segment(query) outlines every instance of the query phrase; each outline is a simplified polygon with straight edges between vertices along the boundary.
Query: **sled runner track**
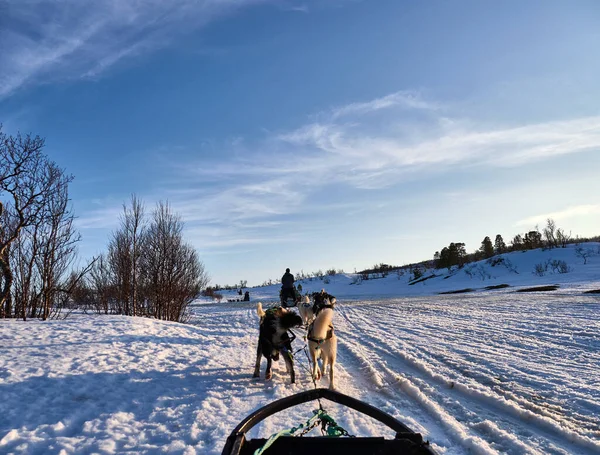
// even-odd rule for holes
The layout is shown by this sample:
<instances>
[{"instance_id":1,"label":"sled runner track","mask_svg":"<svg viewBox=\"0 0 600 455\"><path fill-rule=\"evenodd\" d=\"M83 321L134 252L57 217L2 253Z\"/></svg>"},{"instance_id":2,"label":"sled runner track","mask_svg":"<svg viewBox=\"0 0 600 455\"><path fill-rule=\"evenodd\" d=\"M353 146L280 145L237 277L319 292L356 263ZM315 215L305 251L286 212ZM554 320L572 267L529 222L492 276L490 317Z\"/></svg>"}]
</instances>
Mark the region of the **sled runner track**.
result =
<instances>
[{"instance_id":1,"label":"sled runner track","mask_svg":"<svg viewBox=\"0 0 600 455\"><path fill-rule=\"evenodd\" d=\"M469 429L454 418L441 407L430 400L413 385L409 385L410 381L403 380L388 370L381 368L382 361L374 356L370 345L362 345L360 341L351 340L346 334L340 340L345 361L353 358L352 363L358 363L367 374L367 386L375 384L377 394L385 396L380 398L381 402L391 399L402 409L418 407L422 408L425 412L419 412L424 415L419 418L419 423L425 427L419 430L424 432L433 442L443 446L454 446L457 441L469 452L480 454L498 454L487 442L474 435L470 435ZM522 453L538 454L523 444L519 444ZM356 327L352 321L342 314L350 326ZM404 387L396 388L400 381L404 381ZM451 442L445 439L450 439L456 442Z\"/></svg>"},{"instance_id":2,"label":"sled runner track","mask_svg":"<svg viewBox=\"0 0 600 455\"><path fill-rule=\"evenodd\" d=\"M521 389L514 393L510 391L502 389L498 381L494 381L493 377L472 373L473 369L477 367L477 363L466 363L469 370L469 378L461 377L461 383L468 379L476 388L481 388L481 385L492 388L494 392L505 396L505 398L517 401L520 405L537 413L547 416L551 416L565 423L565 417L561 406L544 403L543 398L538 395L534 395L531 397L537 399L537 403L532 400L524 400L522 394L529 395L531 391ZM597 434L597 422L591 417L583 417L574 412L570 417L575 421L574 427L586 429L593 434ZM428 363L433 364L438 370L436 361L440 361L454 368L455 360L450 364L438 355L433 355L428 352L421 350L419 358L423 359ZM403 352L411 352L411 348L404 342L396 340L391 342ZM444 372L445 376L450 376L453 370ZM380 335L374 334L373 338L377 339ZM456 374L449 378L456 379ZM476 382L471 379L476 378ZM415 353L411 354L416 357ZM460 362L464 362L463 358Z\"/></svg>"},{"instance_id":3,"label":"sled runner track","mask_svg":"<svg viewBox=\"0 0 600 455\"><path fill-rule=\"evenodd\" d=\"M485 454L500 454L489 443L474 433L485 433L487 439L493 439L496 444L508 441L512 447L518 448L519 453L539 455L543 453L535 450L508 433L501 430L489 421L483 421L480 425L488 424L494 431L477 431L478 425L466 425L459 420L453 416L457 409L448 409L427 397L427 393L423 391L409 380L402 378L389 370L382 369L384 374L379 373L376 369L381 368L381 362L376 360L375 365L367 361L368 369L370 374L379 378L377 382L382 384L375 389L376 394L384 395L377 401L383 402L387 399L394 401L395 405L403 409L410 409L416 406L420 407L422 416L418 418L418 423L424 427L419 430L435 445L453 448L458 442L468 453ZM347 356L359 358L352 343L346 343ZM408 402L404 407L403 402Z\"/></svg>"},{"instance_id":4,"label":"sled runner track","mask_svg":"<svg viewBox=\"0 0 600 455\"><path fill-rule=\"evenodd\" d=\"M559 409L545 408L533 403L512 401L512 397L504 398L491 391L489 387L476 387L453 381L442 375L432 372L440 369L438 364L433 368L428 367L429 360L426 356L419 359L414 356L402 345L406 344L395 339L389 326L395 315L387 308L385 321L380 324L388 325L388 330L382 330L378 323L379 319L367 316L372 311L365 311L365 306L354 308L349 306L339 310L349 326L354 326L351 332L341 334L340 339L344 347L356 357L363 357L362 362L369 366L370 374L376 378L375 383L385 383L397 385L404 391L422 399L422 390L436 398L437 403L432 407L424 401L430 409L438 405L443 409L448 403L465 403L465 406L453 404L451 414L467 415L474 413L471 408L475 408L475 416L481 410L493 420L499 420L513 428L525 428L532 433L559 445L569 447L573 442L584 454L586 450L590 453L600 450L600 443L586 436L579 424L592 425L590 421L581 422L575 421L582 416L572 415L566 417L559 414ZM469 425L472 430L485 433L488 440L491 432L502 438L515 438L496 425L481 418L481 423ZM546 453L561 453L560 448L553 452L547 446ZM441 369L446 373L448 365ZM371 359L364 360L365 355ZM433 359L437 364L439 359Z\"/></svg>"},{"instance_id":5,"label":"sled runner track","mask_svg":"<svg viewBox=\"0 0 600 455\"><path fill-rule=\"evenodd\" d=\"M392 387L396 386L420 402L435 415L439 415L442 421L455 420L450 416L455 415L481 414L482 409L487 415L493 414L492 420L500 420L514 426L526 426L533 433L540 433L540 428L544 438L557 440L556 434L562 435L565 440L561 444L575 443L583 449L600 450L600 445L587 438L578 435L540 417L509 405L504 402L456 383L448 383L441 377L428 378L409 362L400 362L391 354L380 348L375 343L367 342L367 346L374 352L379 354L376 358L374 367L385 374L380 375L382 382ZM389 363L395 363L395 367L402 371L400 374L388 367ZM519 419L525 419L529 422L534 422L536 426L531 428ZM444 411L445 403L452 403L450 413ZM459 394L458 398L451 398L446 395L454 396ZM467 402L473 409L467 409ZM435 402L428 397L436 397ZM487 433L491 430L488 426Z\"/></svg>"},{"instance_id":6,"label":"sled runner track","mask_svg":"<svg viewBox=\"0 0 600 455\"><path fill-rule=\"evenodd\" d=\"M600 427L598 419L594 417L600 409L598 402L589 400L590 393L583 393L591 384L582 384L572 389L567 397L548 395L547 390L543 396L536 392L539 379L539 371L532 370L530 373L521 362L514 366L508 366L505 353L501 352L501 347L489 348L488 352L492 353L492 357L503 359L502 363L492 364L492 369L482 364L476 356L471 355L467 343L460 339L449 339L446 346L443 342L433 346L419 346L419 337L406 337L401 323L394 327L394 313L389 311L386 318L388 331L397 332L393 337L386 337L382 342L400 347L401 350L410 353L416 358L423 359L436 370L441 367L447 377L452 380L460 380L475 387L486 386L508 399L518 402L523 407L544 415L553 415L564 424L565 418L563 405L565 397L570 401L577 400L580 406L591 411L588 415L582 415L572 410L567 419L573 421L575 427L600 437ZM377 323L369 319L363 331L377 338L383 333L380 326L374 327ZM564 371L560 371L554 376L543 377L544 383L556 383L557 388L562 388ZM518 378L530 387L515 386L513 381L508 380L512 377ZM571 367L578 372L585 371L581 365ZM360 312L352 318L359 320L365 316ZM553 358L551 364L562 362L562 358ZM479 345L475 345L479 352L487 352ZM431 334L423 331L423 338L431 337ZM593 377L594 372L589 369L587 374ZM478 340L472 339L468 344L474 344ZM452 346L453 352L448 350L448 346ZM588 363L593 369L594 362ZM565 368L564 364L555 368ZM547 371L554 369L545 367ZM458 346L466 345L464 349ZM539 369L539 365L532 366Z\"/></svg>"}]
</instances>

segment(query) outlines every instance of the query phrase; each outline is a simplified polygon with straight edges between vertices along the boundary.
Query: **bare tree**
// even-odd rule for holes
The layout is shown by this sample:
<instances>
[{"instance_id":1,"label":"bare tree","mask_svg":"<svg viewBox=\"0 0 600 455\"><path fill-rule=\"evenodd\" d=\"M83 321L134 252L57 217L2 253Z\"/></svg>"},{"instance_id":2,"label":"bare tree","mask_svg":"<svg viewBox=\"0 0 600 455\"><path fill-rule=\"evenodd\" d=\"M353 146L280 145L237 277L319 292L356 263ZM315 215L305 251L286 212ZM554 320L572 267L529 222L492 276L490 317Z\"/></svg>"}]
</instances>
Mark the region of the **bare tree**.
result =
<instances>
[{"instance_id":1,"label":"bare tree","mask_svg":"<svg viewBox=\"0 0 600 455\"><path fill-rule=\"evenodd\" d=\"M566 248L567 243L568 244L571 239L571 233L567 234L563 229L559 228L556 233L557 244L561 246L562 248Z\"/></svg>"},{"instance_id":2,"label":"bare tree","mask_svg":"<svg viewBox=\"0 0 600 455\"><path fill-rule=\"evenodd\" d=\"M72 228L72 215L67 207L68 199L68 185L72 180L72 176L68 175L43 154L44 140L38 136L7 136L0 131L0 317L18 316L26 319L28 311L36 313L38 309L37 303L42 302L42 316L47 315L53 299L52 289L56 289L58 281L70 263L78 237ZM19 288L13 296L11 292L16 270L19 276ZM19 297L18 302L12 297Z\"/></svg>"},{"instance_id":3,"label":"bare tree","mask_svg":"<svg viewBox=\"0 0 600 455\"><path fill-rule=\"evenodd\" d=\"M595 255L595 251L593 249L589 248L584 248L580 246L579 246L575 248L575 255L578 257L582 258L584 261L584 265L588 264L587 263L587 259L590 257Z\"/></svg>"},{"instance_id":4,"label":"bare tree","mask_svg":"<svg viewBox=\"0 0 600 455\"><path fill-rule=\"evenodd\" d=\"M58 301L60 294L63 301L67 296L80 278L80 272L71 272L77 252L77 245L81 238L80 234L74 228L74 216L69 206L68 185L70 179L62 176L59 180L52 194L48 197L43 218L42 237L40 244L40 253L37 257L37 266L41 279L41 296L42 312L40 316L44 321L49 317L53 304ZM83 270L90 269L88 264Z\"/></svg>"},{"instance_id":5,"label":"bare tree","mask_svg":"<svg viewBox=\"0 0 600 455\"><path fill-rule=\"evenodd\" d=\"M130 311L131 283L132 270L131 265L131 250L127 234L122 226L121 229L113 233L108 248L107 258L111 272L112 282L115 289L114 312L120 314L131 315Z\"/></svg>"},{"instance_id":6,"label":"bare tree","mask_svg":"<svg viewBox=\"0 0 600 455\"><path fill-rule=\"evenodd\" d=\"M145 232L144 209L143 203L134 195L131 195L131 208L124 205L123 224L127 240L130 246L131 274L131 305L132 315L136 316L138 309L139 280L140 274L139 266L142 248L141 247L142 240Z\"/></svg>"},{"instance_id":7,"label":"bare tree","mask_svg":"<svg viewBox=\"0 0 600 455\"><path fill-rule=\"evenodd\" d=\"M98 259L91 270L87 281L87 285L93 297L93 301L95 302L95 308L98 313L108 314L112 309L111 305L114 301L115 292L113 284L113 280L109 263L104 255L100 255Z\"/></svg>"},{"instance_id":8,"label":"bare tree","mask_svg":"<svg viewBox=\"0 0 600 455\"><path fill-rule=\"evenodd\" d=\"M187 307L208 283L208 277L195 249L190 245L184 242L182 234L183 228L183 222L178 215L173 214L168 203L159 202L154 211L144 239L144 246L142 254L142 265L144 280L146 310L148 314L157 318L174 321L185 321Z\"/></svg>"},{"instance_id":9,"label":"bare tree","mask_svg":"<svg viewBox=\"0 0 600 455\"><path fill-rule=\"evenodd\" d=\"M556 231L556 224L553 219L547 218L547 224L543 231L543 234L546 241L546 246L550 249L558 247L558 242L555 235Z\"/></svg>"},{"instance_id":10,"label":"bare tree","mask_svg":"<svg viewBox=\"0 0 600 455\"><path fill-rule=\"evenodd\" d=\"M139 312L139 304L140 270L139 265L142 252L142 245L145 228L144 209L143 203L133 194L130 201L130 206L123 204L123 212L120 218L120 227L113 234L109 244L107 260L108 266L111 272L114 287L117 292L117 313L136 316ZM98 278L98 270L95 274Z\"/></svg>"}]
</instances>

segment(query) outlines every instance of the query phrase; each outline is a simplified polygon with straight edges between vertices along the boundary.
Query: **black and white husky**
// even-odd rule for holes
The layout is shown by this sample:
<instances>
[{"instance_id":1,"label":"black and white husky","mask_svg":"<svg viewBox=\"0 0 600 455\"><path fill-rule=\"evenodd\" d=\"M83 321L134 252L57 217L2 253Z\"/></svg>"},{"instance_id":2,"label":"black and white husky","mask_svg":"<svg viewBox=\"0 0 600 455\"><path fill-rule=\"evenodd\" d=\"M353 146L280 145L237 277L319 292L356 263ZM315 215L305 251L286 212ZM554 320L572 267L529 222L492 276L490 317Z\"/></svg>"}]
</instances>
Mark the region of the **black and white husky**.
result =
<instances>
[{"instance_id":1,"label":"black and white husky","mask_svg":"<svg viewBox=\"0 0 600 455\"><path fill-rule=\"evenodd\" d=\"M257 304L257 313L260 319L259 338L257 346L257 353L255 367L253 377L260 377L260 366L262 355L267 359L267 365L265 375L265 379L269 380L272 376L272 360L279 360L279 353L283 355L287 370L291 377L291 383L295 383L295 375L293 361L291 344L292 340L288 334L289 329L302 325L302 319L294 312L281 307L275 307L264 311L260 302Z\"/></svg>"},{"instance_id":2,"label":"black and white husky","mask_svg":"<svg viewBox=\"0 0 600 455\"><path fill-rule=\"evenodd\" d=\"M312 303L308 295L304 296L298 306L299 313L302 318L304 326L310 324L315 318L321 309L326 307L333 308L336 303L336 298L327 293L323 290L311 294L313 301Z\"/></svg>"}]
</instances>

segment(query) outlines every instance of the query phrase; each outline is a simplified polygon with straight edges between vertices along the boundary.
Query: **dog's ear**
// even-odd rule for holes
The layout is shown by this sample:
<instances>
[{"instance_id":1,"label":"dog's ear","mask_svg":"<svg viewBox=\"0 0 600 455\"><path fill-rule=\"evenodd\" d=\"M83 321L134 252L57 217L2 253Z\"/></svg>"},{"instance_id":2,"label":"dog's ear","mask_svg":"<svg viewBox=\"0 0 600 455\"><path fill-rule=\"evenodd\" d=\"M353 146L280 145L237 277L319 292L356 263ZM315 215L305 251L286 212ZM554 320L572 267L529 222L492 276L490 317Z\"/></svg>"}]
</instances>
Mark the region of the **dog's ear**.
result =
<instances>
[{"instance_id":1,"label":"dog's ear","mask_svg":"<svg viewBox=\"0 0 600 455\"><path fill-rule=\"evenodd\" d=\"M257 313L260 319L262 319L266 314L262 307L262 303L260 302L258 302L257 307Z\"/></svg>"}]
</instances>

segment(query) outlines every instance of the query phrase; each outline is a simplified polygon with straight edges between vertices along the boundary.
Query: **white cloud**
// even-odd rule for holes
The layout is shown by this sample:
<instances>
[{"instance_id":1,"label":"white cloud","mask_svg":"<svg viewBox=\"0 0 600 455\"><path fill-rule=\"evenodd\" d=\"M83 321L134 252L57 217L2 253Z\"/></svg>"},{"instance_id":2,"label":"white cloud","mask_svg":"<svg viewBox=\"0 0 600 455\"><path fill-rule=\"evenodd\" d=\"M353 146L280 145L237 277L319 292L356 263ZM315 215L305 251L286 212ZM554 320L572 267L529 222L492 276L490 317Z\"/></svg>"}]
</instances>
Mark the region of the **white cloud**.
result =
<instances>
[{"instance_id":1,"label":"white cloud","mask_svg":"<svg viewBox=\"0 0 600 455\"><path fill-rule=\"evenodd\" d=\"M472 121L437 119L416 125L408 132L394 128L393 121L387 118L388 125L374 127L368 123L356 121L350 124L332 122L312 123L287 133L278 135L278 139L289 146L294 146L294 156L302 169L310 161L304 158L320 151L319 168L328 164L331 177L361 186L362 182L369 181L380 187L385 187L395 182L398 176L408 173L447 170L459 166L516 167L562 155L576 154L600 148L600 117L585 117L576 119L534 124L517 127L506 127L486 128Z\"/></svg>"},{"instance_id":2,"label":"white cloud","mask_svg":"<svg viewBox=\"0 0 600 455\"><path fill-rule=\"evenodd\" d=\"M560 211L537 215L533 216L517 221L514 226L528 226L541 225L545 224L548 219L552 219L556 221L570 219L576 217L586 216L596 214L600 214L600 205L586 204L588 205L581 205L570 207Z\"/></svg>"},{"instance_id":3,"label":"white cloud","mask_svg":"<svg viewBox=\"0 0 600 455\"><path fill-rule=\"evenodd\" d=\"M269 0L99 0L91 2L74 0L8 0L3 4L0 22L0 97L9 95L26 84L50 82L57 80L97 76L119 62L170 44L176 36L187 31L199 28L218 17L239 8Z\"/></svg>"},{"instance_id":4,"label":"white cloud","mask_svg":"<svg viewBox=\"0 0 600 455\"><path fill-rule=\"evenodd\" d=\"M400 91L366 102L358 102L335 108L331 111L331 117L334 119L345 116L354 115L362 115L393 107L401 107L409 109L432 110L439 110L441 105L423 100L418 92L410 91Z\"/></svg>"},{"instance_id":5,"label":"white cloud","mask_svg":"<svg viewBox=\"0 0 600 455\"><path fill-rule=\"evenodd\" d=\"M112 229L116 228L119 222L119 218L123 211L121 202L118 207L116 203L106 203L107 206L89 211L83 216L75 219L75 224L78 229Z\"/></svg>"}]
</instances>

